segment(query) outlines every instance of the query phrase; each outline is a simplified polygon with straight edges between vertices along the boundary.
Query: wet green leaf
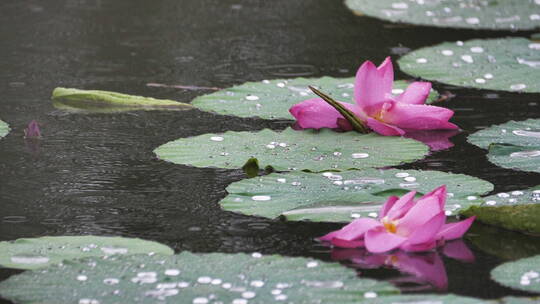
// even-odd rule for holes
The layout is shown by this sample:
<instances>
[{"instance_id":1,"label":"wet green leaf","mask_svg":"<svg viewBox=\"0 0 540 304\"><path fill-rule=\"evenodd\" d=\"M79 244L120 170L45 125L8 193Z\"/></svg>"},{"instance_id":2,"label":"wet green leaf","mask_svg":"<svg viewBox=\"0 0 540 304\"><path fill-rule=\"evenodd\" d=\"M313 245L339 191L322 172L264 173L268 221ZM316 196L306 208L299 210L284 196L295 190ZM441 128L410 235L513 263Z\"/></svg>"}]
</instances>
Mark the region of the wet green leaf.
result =
<instances>
[{"instance_id":1,"label":"wet green leaf","mask_svg":"<svg viewBox=\"0 0 540 304\"><path fill-rule=\"evenodd\" d=\"M51 237L47 237L18 239L14 241L8 241L0 242L0 263L3 267L23 269L33 269L42 268L63 261L92 256L106 256L118 254L123 255L146 253L157 253L167 255L175 254L173 250L167 246L154 242L133 238L111 237L87 236L65 236Z\"/></svg>"},{"instance_id":2,"label":"wet green leaf","mask_svg":"<svg viewBox=\"0 0 540 304\"><path fill-rule=\"evenodd\" d=\"M59 88L54 89L52 96L53 104L56 108L72 112L112 113L117 112L139 110L186 110L194 108L190 104L169 100L123 94L115 92L95 90L83 90L71 88Z\"/></svg>"},{"instance_id":3,"label":"wet green leaf","mask_svg":"<svg viewBox=\"0 0 540 304\"><path fill-rule=\"evenodd\" d=\"M463 87L520 92L540 92L540 43L523 38L503 38L499 39L492 39L472 40L464 42L447 42L437 45L416 50L398 60L400 68L407 73L425 79Z\"/></svg>"},{"instance_id":4,"label":"wet green leaf","mask_svg":"<svg viewBox=\"0 0 540 304\"><path fill-rule=\"evenodd\" d=\"M531 0L506 0L502 1L494 0L481 1L469 0L462 1L448 0L428 1L380 0L376 1L368 0L346 0L344 4L359 15L367 15L389 21L443 27L500 30L504 29L511 30L529 30L540 27L539 3Z\"/></svg>"},{"instance_id":5,"label":"wet green leaf","mask_svg":"<svg viewBox=\"0 0 540 304\"><path fill-rule=\"evenodd\" d=\"M485 197L482 204L473 206L462 212L464 215L471 216L475 215L479 221L492 225L507 229L536 234L540 234L540 185L530 189L499 193L491 196Z\"/></svg>"},{"instance_id":6,"label":"wet green leaf","mask_svg":"<svg viewBox=\"0 0 540 304\"><path fill-rule=\"evenodd\" d=\"M290 258L273 255L269 256L238 254L194 254L186 252L175 256L143 255L112 257L108 259L92 258L67 262L63 265L50 267L45 270L29 271L11 277L7 280L0 283L0 293L4 298L20 303L98 303L102 304L117 303L218 303L251 304L282 303L357 303L368 297L397 293L397 289L390 284L369 279L358 278L356 272L337 263L327 263L305 258Z\"/></svg>"},{"instance_id":7,"label":"wet green leaf","mask_svg":"<svg viewBox=\"0 0 540 304\"><path fill-rule=\"evenodd\" d=\"M7 135L10 129L7 123L4 122L0 120L0 138L1 138Z\"/></svg>"},{"instance_id":8,"label":"wet green leaf","mask_svg":"<svg viewBox=\"0 0 540 304\"><path fill-rule=\"evenodd\" d=\"M462 174L454 174L434 171L398 170L384 170L368 169L360 171L336 172L326 172L321 174L298 172L284 173L276 173L261 177L233 183L227 187L228 196L223 199L220 203L225 210L251 215L273 218L283 216L289 220L304 220L334 222L347 222L356 217L376 216L388 196L395 195L402 195L411 190L415 190L422 194L428 193L440 185L447 184L449 195L446 206L448 215L453 214L462 209L479 202L478 196L493 190L493 185L488 182Z\"/></svg>"},{"instance_id":9,"label":"wet green leaf","mask_svg":"<svg viewBox=\"0 0 540 304\"><path fill-rule=\"evenodd\" d=\"M354 78L341 78L323 77L321 78L301 78L287 79L265 80L261 82L249 82L206 95L199 96L192 101L192 105L202 110L215 112L219 114L243 117L258 117L266 119L295 119L289 112L289 108L296 104L305 100L318 97L307 87L311 85L318 88L338 101L354 103L353 98L353 88ZM396 81L394 93L399 94L406 88L407 84L405 81ZM439 95L433 90L428 99L431 103Z\"/></svg>"},{"instance_id":10,"label":"wet green leaf","mask_svg":"<svg viewBox=\"0 0 540 304\"><path fill-rule=\"evenodd\" d=\"M526 171L540 172L540 119L531 119L523 121L512 121L499 125L495 125L483 130L476 132L468 137L469 142L484 149L488 150L488 159L495 164L502 167Z\"/></svg>"},{"instance_id":11,"label":"wet green leaf","mask_svg":"<svg viewBox=\"0 0 540 304\"><path fill-rule=\"evenodd\" d=\"M234 169L239 169L252 157L257 159L260 167L272 166L276 171L299 170L308 170L313 171L358 169L389 166L412 161L422 158L429 151L426 145L413 140L399 137L381 136L373 133L367 134L360 134L356 132L339 133L328 129L296 131L289 128L281 132L265 129L258 132L237 132L229 131L222 134L208 134L187 138L182 138L165 144L153 150L159 158L170 162L198 167L214 167Z\"/></svg>"},{"instance_id":12,"label":"wet green leaf","mask_svg":"<svg viewBox=\"0 0 540 304\"><path fill-rule=\"evenodd\" d=\"M491 271L491 275L492 279L505 286L516 289L526 291L540 293L540 255L539 255L523 259L512 262L508 262L500 265Z\"/></svg>"}]
</instances>

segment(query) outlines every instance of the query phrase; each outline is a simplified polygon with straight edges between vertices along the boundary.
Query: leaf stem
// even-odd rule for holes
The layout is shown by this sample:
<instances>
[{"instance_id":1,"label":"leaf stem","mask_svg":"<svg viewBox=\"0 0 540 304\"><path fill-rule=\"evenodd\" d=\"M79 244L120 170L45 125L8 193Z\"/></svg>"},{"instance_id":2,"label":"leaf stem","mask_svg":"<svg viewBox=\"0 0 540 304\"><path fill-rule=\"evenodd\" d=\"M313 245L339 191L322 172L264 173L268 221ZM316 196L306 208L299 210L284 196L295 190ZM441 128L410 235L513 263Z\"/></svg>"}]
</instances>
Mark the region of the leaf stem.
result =
<instances>
[{"instance_id":1,"label":"leaf stem","mask_svg":"<svg viewBox=\"0 0 540 304\"><path fill-rule=\"evenodd\" d=\"M337 110L352 126L355 131L362 133L369 133L369 129L364 122L359 119L354 113L346 108L338 102L333 99L329 96L323 93L312 86L308 86L314 93L320 97L331 106Z\"/></svg>"}]
</instances>

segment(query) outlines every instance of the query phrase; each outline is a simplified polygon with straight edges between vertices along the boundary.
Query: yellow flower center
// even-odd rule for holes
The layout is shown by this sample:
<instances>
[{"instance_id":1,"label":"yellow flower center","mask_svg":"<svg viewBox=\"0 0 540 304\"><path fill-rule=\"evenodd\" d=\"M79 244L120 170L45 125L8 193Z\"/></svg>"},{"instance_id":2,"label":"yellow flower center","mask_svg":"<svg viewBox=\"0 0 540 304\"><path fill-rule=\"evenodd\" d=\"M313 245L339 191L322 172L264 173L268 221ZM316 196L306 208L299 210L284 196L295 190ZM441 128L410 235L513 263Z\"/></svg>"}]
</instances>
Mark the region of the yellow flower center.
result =
<instances>
[{"instance_id":1,"label":"yellow flower center","mask_svg":"<svg viewBox=\"0 0 540 304\"><path fill-rule=\"evenodd\" d=\"M393 221L388 219L389 218L385 217L382 219L382 223L386 230L390 233L396 233L397 231L397 227L398 221L396 220Z\"/></svg>"}]
</instances>

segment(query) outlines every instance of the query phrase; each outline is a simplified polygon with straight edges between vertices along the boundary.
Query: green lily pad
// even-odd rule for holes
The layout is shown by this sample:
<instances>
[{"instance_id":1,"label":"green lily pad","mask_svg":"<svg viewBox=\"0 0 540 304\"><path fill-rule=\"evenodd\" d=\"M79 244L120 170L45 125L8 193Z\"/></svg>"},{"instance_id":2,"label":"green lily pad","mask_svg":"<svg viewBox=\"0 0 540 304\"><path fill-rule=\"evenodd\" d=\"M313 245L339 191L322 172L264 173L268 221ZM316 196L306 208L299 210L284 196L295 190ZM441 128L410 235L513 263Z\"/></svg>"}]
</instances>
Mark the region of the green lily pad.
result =
<instances>
[{"instance_id":1,"label":"green lily pad","mask_svg":"<svg viewBox=\"0 0 540 304\"><path fill-rule=\"evenodd\" d=\"M117 254L124 255L129 254L152 253L150 252L166 255L170 255L175 254L173 250L167 246L154 242L133 238L111 237L87 236L59 236L57 237L44 237L38 238L18 239L14 241L8 241L0 242L0 265L4 267L23 269L33 269L42 268L63 261L92 256L108 256Z\"/></svg>"},{"instance_id":2,"label":"green lily pad","mask_svg":"<svg viewBox=\"0 0 540 304\"><path fill-rule=\"evenodd\" d=\"M241 168L250 158L256 158L261 169L269 166L278 171L297 170L308 170L313 171L359 169L394 165L419 159L428 153L428 147L418 141L397 137L381 136L373 133L365 134L354 132L338 133L328 129L296 131L289 128L281 132L265 129L258 132L237 132L229 131L222 134L208 134L187 138L182 138L165 144L153 150L159 158L170 162L198 167L215 167L233 169Z\"/></svg>"},{"instance_id":3,"label":"green lily pad","mask_svg":"<svg viewBox=\"0 0 540 304\"><path fill-rule=\"evenodd\" d=\"M7 135L10 129L7 123L4 122L0 120L0 138L1 138Z\"/></svg>"},{"instance_id":4,"label":"green lily pad","mask_svg":"<svg viewBox=\"0 0 540 304\"><path fill-rule=\"evenodd\" d=\"M407 73L425 79L458 86L485 89L533 93L540 92L540 43L523 38L503 38L499 39L472 40L464 42L447 42L434 46L418 49L404 56L398 60L400 68Z\"/></svg>"},{"instance_id":5,"label":"green lily pad","mask_svg":"<svg viewBox=\"0 0 540 304\"><path fill-rule=\"evenodd\" d=\"M484 202L480 205L472 206L462 212L464 215L471 216L475 215L479 221L492 225L502 227L507 229L536 234L540 234L540 185L530 189L521 191L513 191L508 193L504 192L484 198Z\"/></svg>"},{"instance_id":6,"label":"green lily pad","mask_svg":"<svg viewBox=\"0 0 540 304\"><path fill-rule=\"evenodd\" d=\"M493 302L480 299L460 296L455 295L451 294L443 295L421 294L423 295L397 295L381 297L370 299L366 302L370 304L487 304L489 303L494 304Z\"/></svg>"},{"instance_id":7,"label":"green lily pad","mask_svg":"<svg viewBox=\"0 0 540 304\"><path fill-rule=\"evenodd\" d=\"M511 262L508 262L498 266L491 271L491 275L492 279L503 285L508 287L525 291L540 293L540 255L535 256Z\"/></svg>"},{"instance_id":8,"label":"green lily pad","mask_svg":"<svg viewBox=\"0 0 540 304\"><path fill-rule=\"evenodd\" d=\"M54 89L52 94L53 106L59 109L74 112L110 113L117 112L139 110L185 110L194 108L190 104L178 102L177 101L130 95L115 92L96 90L83 90L71 88L59 88Z\"/></svg>"},{"instance_id":9,"label":"green lily pad","mask_svg":"<svg viewBox=\"0 0 540 304\"><path fill-rule=\"evenodd\" d=\"M293 105L305 100L318 97L308 88L309 85L319 87L322 91L340 101L353 103L353 90L354 78L341 78L323 77L321 78L304 78L265 80L258 82L249 82L195 98L191 104L202 110L215 112L219 114L243 117L259 117L265 119L295 119L288 111ZM395 81L393 93L400 94L408 84L404 81ZM433 102L439 94L432 90L427 102Z\"/></svg>"},{"instance_id":10,"label":"green lily pad","mask_svg":"<svg viewBox=\"0 0 540 304\"><path fill-rule=\"evenodd\" d=\"M480 202L478 196L493 190L493 185L489 182L465 175L433 171L401 170L392 169L388 170L367 169L367 170L336 173L327 172L320 174L297 172L282 174L275 173L258 178L243 180L233 183L227 187L228 196L223 199L220 203L225 210L251 215L273 218L283 216L289 220L304 220L334 222L348 222L354 218L370 216L375 217L388 196L404 194L411 190L415 190L422 194L428 193L437 187L443 184L447 185L449 195L446 206L448 216L473 204Z\"/></svg>"},{"instance_id":11,"label":"green lily pad","mask_svg":"<svg viewBox=\"0 0 540 304\"><path fill-rule=\"evenodd\" d=\"M369 279L358 278L356 272L337 263L327 263L305 258L290 258L273 255L269 256L238 254L194 254L185 252L174 256L151 256L143 255L112 257L108 259L90 258L77 261L71 261L39 271L31 271L16 275L0 283L0 294L5 298L16 302L29 303L98 303L102 304L115 303L184 303L188 304L223 303L246 304L282 302L287 303L357 303L368 297L397 293L397 289L390 284Z\"/></svg>"},{"instance_id":12,"label":"green lily pad","mask_svg":"<svg viewBox=\"0 0 540 304\"><path fill-rule=\"evenodd\" d=\"M486 129L476 132L468 137L469 142L484 149L488 150L488 159L493 163L502 167L526 171L540 172L540 119L531 119L523 121L512 121L499 125L492 126Z\"/></svg>"},{"instance_id":13,"label":"green lily pad","mask_svg":"<svg viewBox=\"0 0 540 304\"><path fill-rule=\"evenodd\" d=\"M380 0L376 1L368 0L346 0L345 5L359 15L366 15L394 22L443 27L499 30L530 30L540 27L539 2L530 0L506 0L502 1L494 0L481 1L469 0L462 1L448 0L430 1Z\"/></svg>"},{"instance_id":14,"label":"green lily pad","mask_svg":"<svg viewBox=\"0 0 540 304\"><path fill-rule=\"evenodd\" d=\"M497 301L491 302L489 303L498 304L536 304L540 303L540 297L525 298L517 297L506 297Z\"/></svg>"}]
</instances>

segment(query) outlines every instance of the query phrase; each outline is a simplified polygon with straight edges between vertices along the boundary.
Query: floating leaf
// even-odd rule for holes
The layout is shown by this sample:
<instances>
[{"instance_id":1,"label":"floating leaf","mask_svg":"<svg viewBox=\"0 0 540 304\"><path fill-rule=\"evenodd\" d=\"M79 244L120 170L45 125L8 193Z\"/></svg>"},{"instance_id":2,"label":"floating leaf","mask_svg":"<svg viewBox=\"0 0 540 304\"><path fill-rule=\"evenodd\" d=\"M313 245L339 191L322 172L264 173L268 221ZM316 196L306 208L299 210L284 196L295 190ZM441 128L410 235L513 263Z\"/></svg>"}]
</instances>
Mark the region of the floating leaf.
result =
<instances>
[{"instance_id":1,"label":"floating leaf","mask_svg":"<svg viewBox=\"0 0 540 304\"><path fill-rule=\"evenodd\" d=\"M215 112L219 114L243 117L259 117L265 119L295 119L289 112L289 108L298 103L308 99L317 97L307 86L315 86L334 98L340 101L353 103L353 88L354 78L341 78L323 77L321 78L303 78L268 80L264 80L261 82L249 82L210 94L200 96L194 99L191 104L203 110ZM394 84L395 88L393 92L400 95L408 84L404 81L396 81ZM429 101L434 101L438 94L433 90L429 97Z\"/></svg>"},{"instance_id":2,"label":"floating leaf","mask_svg":"<svg viewBox=\"0 0 540 304\"><path fill-rule=\"evenodd\" d=\"M7 123L4 122L0 120L0 138L1 138L7 135L10 129Z\"/></svg>"},{"instance_id":3,"label":"floating leaf","mask_svg":"<svg viewBox=\"0 0 540 304\"><path fill-rule=\"evenodd\" d=\"M427 146L419 142L399 137L381 136L374 133L362 134L355 132L338 133L328 129L296 131L289 128L281 132L277 132L267 129L257 132L237 132L229 131L222 134L208 134L187 138L182 138L165 144L153 150L159 158L178 164L191 165L197 167L214 167L234 169L241 168L251 157L256 158L261 169L271 165L276 171L297 170L309 170L313 171L359 169L395 165L420 159L428 152Z\"/></svg>"},{"instance_id":4,"label":"floating leaf","mask_svg":"<svg viewBox=\"0 0 540 304\"><path fill-rule=\"evenodd\" d=\"M31 271L16 275L0 283L0 294L5 298L16 302L33 303L98 303L102 304L115 303L191 303L199 304L210 303L258 304L275 302L294 303L359 303L366 297L397 293L397 289L388 283L358 278L356 272L337 263L327 263L305 258L288 258L274 255L269 256L238 254L194 254L186 252L173 256L152 256L142 255L115 257L107 259L89 258L77 261L71 261L39 271Z\"/></svg>"},{"instance_id":5,"label":"floating leaf","mask_svg":"<svg viewBox=\"0 0 540 304\"><path fill-rule=\"evenodd\" d=\"M442 184L447 184L449 195L446 206L448 215L479 202L478 196L493 190L493 185L486 181L465 175L431 171L401 170L383 170L369 169L360 171L352 171L337 173L326 172L321 174L298 172L293 172L285 174L275 173L258 178L245 180L233 183L227 187L228 195L220 203L225 210L251 215L273 218L283 216L290 220L305 220L335 222L347 222L357 217L376 216L382 205L390 195L401 195L411 190L415 190L422 194L426 194Z\"/></svg>"},{"instance_id":6,"label":"floating leaf","mask_svg":"<svg viewBox=\"0 0 540 304\"><path fill-rule=\"evenodd\" d=\"M480 299L473 298L454 295L453 294L441 295L437 295L424 294L420 295L398 295L381 297L370 299L365 303L374 304L495 304L495 303Z\"/></svg>"},{"instance_id":7,"label":"floating leaf","mask_svg":"<svg viewBox=\"0 0 540 304\"><path fill-rule=\"evenodd\" d=\"M513 297L507 297L500 299L496 302L490 302L493 304L536 304L540 303L540 297L525 298Z\"/></svg>"},{"instance_id":8,"label":"floating leaf","mask_svg":"<svg viewBox=\"0 0 540 304\"><path fill-rule=\"evenodd\" d=\"M538 1L526 0L483 1L469 0L461 1L449 0L427 1L383 0L374 1L370 0L346 0L344 4L360 16L364 14L393 22L397 22L444 27L500 30L504 29L513 30L529 30L540 27L540 16L538 12L540 8Z\"/></svg>"},{"instance_id":9,"label":"floating leaf","mask_svg":"<svg viewBox=\"0 0 540 304\"><path fill-rule=\"evenodd\" d=\"M479 221L492 225L502 227L507 229L537 234L540 234L540 185L530 189L521 191L514 191L507 193L504 192L484 198L484 202L480 205L472 206L462 213L468 216L476 216Z\"/></svg>"},{"instance_id":10,"label":"floating leaf","mask_svg":"<svg viewBox=\"0 0 540 304\"><path fill-rule=\"evenodd\" d=\"M137 96L107 91L93 90L83 90L71 88L59 88L54 89L52 97L53 105L58 109L75 112L86 112L103 113L138 110L182 110L194 108L190 104L182 103L176 101Z\"/></svg>"},{"instance_id":11,"label":"floating leaf","mask_svg":"<svg viewBox=\"0 0 540 304\"><path fill-rule=\"evenodd\" d=\"M527 258L505 263L497 267L491 271L491 275L492 279L505 286L516 289L532 292L540 293L540 255Z\"/></svg>"},{"instance_id":12,"label":"floating leaf","mask_svg":"<svg viewBox=\"0 0 540 304\"><path fill-rule=\"evenodd\" d=\"M488 149L488 159L495 164L502 167L526 171L540 172L540 119L531 119L523 121L512 121L499 125L492 126L486 129L476 132L468 137L469 142L484 149Z\"/></svg>"},{"instance_id":13,"label":"floating leaf","mask_svg":"<svg viewBox=\"0 0 540 304\"><path fill-rule=\"evenodd\" d=\"M175 254L173 250L167 246L155 242L132 238L87 236L59 236L57 237L44 237L38 238L18 239L14 241L8 241L0 242L0 265L10 268L27 269L35 269L45 267L49 265L63 261L92 256L105 256L118 254L125 255L127 254L154 253L169 255Z\"/></svg>"},{"instance_id":14,"label":"floating leaf","mask_svg":"<svg viewBox=\"0 0 540 304\"><path fill-rule=\"evenodd\" d=\"M425 79L459 86L483 89L526 92L540 92L540 43L534 42L524 38L505 38L501 39L472 40L464 42L446 42L435 46L423 48L413 51L398 60L400 68L407 73Z\"/></svg>"}]
</instances>

